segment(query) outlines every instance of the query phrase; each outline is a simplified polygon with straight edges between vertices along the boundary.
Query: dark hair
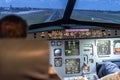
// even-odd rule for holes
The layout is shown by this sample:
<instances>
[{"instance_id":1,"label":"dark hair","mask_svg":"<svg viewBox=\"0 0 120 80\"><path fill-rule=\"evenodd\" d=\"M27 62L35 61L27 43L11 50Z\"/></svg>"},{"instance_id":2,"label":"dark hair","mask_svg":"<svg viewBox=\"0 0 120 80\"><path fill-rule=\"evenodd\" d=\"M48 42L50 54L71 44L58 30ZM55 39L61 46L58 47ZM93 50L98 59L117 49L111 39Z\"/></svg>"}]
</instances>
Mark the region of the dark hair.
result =
<instances>
[{"instance_id":1,"label":"dark hair","mask_svg":"<svg viewBox=\"0 0 120 80\"><path fill-rule=\"evenodd\" d=\"M20 17L16 15L10 15L3 17L0 21L0 37L3 38L25 38L27 35L27 29L28 29L26 21L24 20Z\"/></svg>"}]
</instances>

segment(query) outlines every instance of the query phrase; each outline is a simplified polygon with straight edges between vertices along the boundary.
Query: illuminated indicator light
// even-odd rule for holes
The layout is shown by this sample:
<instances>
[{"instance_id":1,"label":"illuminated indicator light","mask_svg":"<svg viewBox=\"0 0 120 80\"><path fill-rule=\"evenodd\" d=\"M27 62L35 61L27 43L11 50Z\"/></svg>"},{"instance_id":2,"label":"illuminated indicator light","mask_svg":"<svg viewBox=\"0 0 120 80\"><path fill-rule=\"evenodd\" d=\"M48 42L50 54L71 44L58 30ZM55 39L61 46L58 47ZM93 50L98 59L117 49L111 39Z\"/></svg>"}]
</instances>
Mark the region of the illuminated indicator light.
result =
<instances>
[{"instance_id":1,"label":"illuminated indicator light","mask_svg":"<svg viewBox=\"0 0 120 80\"><path fill-rule=\"evenodd\" d=\"M72 54L72 51L70 50L66 50L66 51L68 54Z\"/></svg>"}]
</instances>

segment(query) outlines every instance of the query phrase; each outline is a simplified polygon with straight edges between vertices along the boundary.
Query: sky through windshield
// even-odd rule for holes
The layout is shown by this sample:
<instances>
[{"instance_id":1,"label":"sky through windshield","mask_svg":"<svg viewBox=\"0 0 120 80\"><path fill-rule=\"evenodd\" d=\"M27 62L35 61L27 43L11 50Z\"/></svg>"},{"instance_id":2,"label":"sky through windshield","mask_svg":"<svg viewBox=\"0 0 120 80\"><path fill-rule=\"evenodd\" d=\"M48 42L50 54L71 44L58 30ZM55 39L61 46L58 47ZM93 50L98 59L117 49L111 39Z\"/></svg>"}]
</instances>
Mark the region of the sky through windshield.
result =
<instances>
[{"instance_id":1,"label":"sky through windshield","mask_svg":"<svg viewBox=\"0 0 120 80\"><path fill-rule=\"evenodd\" d=\"M66 7L68 0L0 0L0 18L1 18L7 15L11 14L15 14L20 16L25 19L28 23L29 25L34 24L42 23L46 22L50 22L58 20L62 18L64 13L64 11Z\"/></svg>"},{"instance_id":2,"label":"sky through windshield","mask_svg":"<svg viewBox=\"0 0 120 80\"><path fill-rule=\"evenodd\" d=\"M71 18L76 20L83 21L95 22L110 23L120 23L120 0L77 0L77 1L74 8Z\"/></svg>"},{"instance_id":3,"label":"sky through windshield","mask_svg":"<svg viewBox=\"0 0 120 80\"><path fill-rule=\"evenodd\" d=\"M11 14L16 14L22 17L26 20L27 20L28 24L34 24L46 22L50 22L58 20L63 18L64 13L68 0L0 0L0 18L1 18L6 15ZM99 22L116 23L120 23L120 0L76 0L76 3L73 11L71 17L71 19L73 19L81 21Z\"/></svg>"},{"instance_id":4,"label":"sky through windshield","mask_svg":"<svg viewBox=\"0 0 120 80\"><path fill-rule=\"evenodd\" d=\"M75 7L75 9L89 10L102 10L115 11L120 11L120 0L77 0Z\"/></svg>"},{"instance_id":5,"label":"sky through windshield","mask_svg":"<svg viewBox=\"0 0 120 80\"><path fill-rule=\"evenodd\" d=\"M4 7L8 7L9 5L7 4L9 4L15 7L32 7L35 8L33 7L38 8L60 8L64 9L66 7L67 1L68 0L0 0L0 5Z\"/></svg>"}]
</instances>

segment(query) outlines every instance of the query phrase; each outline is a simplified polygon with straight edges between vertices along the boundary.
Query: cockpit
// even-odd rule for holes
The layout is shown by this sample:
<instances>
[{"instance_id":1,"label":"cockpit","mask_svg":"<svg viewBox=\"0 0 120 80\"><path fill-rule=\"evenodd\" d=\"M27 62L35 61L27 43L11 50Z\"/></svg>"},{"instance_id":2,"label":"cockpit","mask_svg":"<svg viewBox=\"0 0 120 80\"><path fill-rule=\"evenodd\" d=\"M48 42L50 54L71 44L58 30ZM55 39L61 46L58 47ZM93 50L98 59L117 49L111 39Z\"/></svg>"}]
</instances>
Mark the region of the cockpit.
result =
<instances>
[{"instance_id":1,"label":"cockpit","mask_svg":"<svg viewBox=\"0 0 120 80\"><path fill-rule=\"evenodd\" d=\"M27 35L27 40L47 40L49 45L49 61L50 71L49 69L50 80L79 80L79 78L83 77L87 80L99 80L99 72L104 62L111 62L115 64L120 68L120 14L120 0L67 0L16 0L1 0L0 3L0 19L5 16L7 15L14 14L19 16L26 20L29 26L29 29Z\"/></svg>"}]
</instances>

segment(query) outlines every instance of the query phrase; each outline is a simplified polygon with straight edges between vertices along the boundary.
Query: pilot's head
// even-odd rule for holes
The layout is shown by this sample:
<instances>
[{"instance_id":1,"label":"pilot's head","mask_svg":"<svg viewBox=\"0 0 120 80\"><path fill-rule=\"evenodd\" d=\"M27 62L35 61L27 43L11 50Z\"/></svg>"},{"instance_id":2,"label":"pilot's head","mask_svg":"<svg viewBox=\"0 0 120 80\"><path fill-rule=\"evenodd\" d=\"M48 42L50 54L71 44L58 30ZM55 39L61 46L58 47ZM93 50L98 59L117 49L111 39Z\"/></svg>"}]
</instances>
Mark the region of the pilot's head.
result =
<instances>
[{"instance_id":1,"label":"pilot's head","mask_svg":"<svg viewBox=\"0 0 120 80\"><path fill-rule=\"evenodd\" d=\"M27 24L25 20L24 21L21 17L14 15L10 15L3 17L0 21L0 37L3 38L25 38L27 35Z\"/></svg>"}]
</instances>

